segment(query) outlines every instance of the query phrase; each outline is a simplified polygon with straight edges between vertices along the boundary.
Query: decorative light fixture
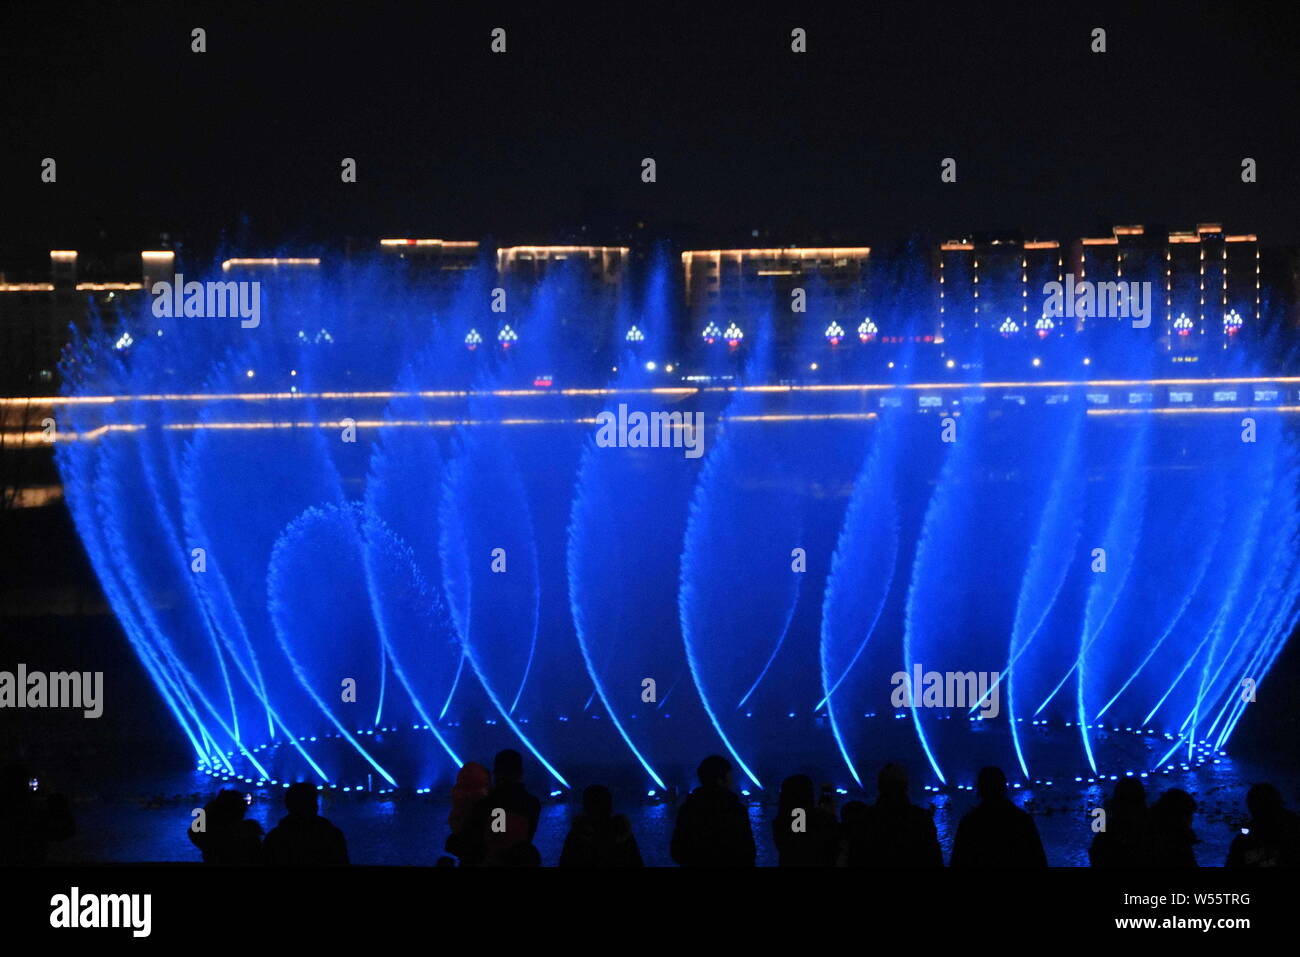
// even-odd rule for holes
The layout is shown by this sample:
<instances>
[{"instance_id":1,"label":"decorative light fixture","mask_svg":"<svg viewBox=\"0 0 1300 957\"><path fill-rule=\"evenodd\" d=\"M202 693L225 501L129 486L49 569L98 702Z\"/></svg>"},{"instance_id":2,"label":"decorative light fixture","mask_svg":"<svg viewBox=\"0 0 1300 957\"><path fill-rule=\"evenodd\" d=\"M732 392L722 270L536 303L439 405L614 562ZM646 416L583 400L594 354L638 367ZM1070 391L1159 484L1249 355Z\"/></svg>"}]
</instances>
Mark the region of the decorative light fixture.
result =
<instances>
[{"instance_id":1,"label":"decorative light fixture","mask_svg":"<svg viewBox=\"0 0 1300 957\"><path fill-rule=\"evenodd\" d=\"M861 342L866 343L874 340L878 332L878 327L869 317L864 319L858 328L858 334Z\"/></svg>"},{"instance_id":2,"label":"decorative light fixture","mask_svg":"<svg viewBox=\"0 0 1300 957\"><path fill-rule=\"evenodd\" d=\"M721 335L721 331L715 323L710 321L706 326L702 333L702 337L707 344L712 345Z\"/></svg>"},{"instance_id":3,"label":"decorative light fixture","mask_svg":"<svg viewBox=\"0 0 1300 957\"><path fill-rule=\"evenodd\" d=\"M1223 322L1225 334L1231 336L1236 334L1240 331L1243 322L1242 318L1235 309L1231 309L1224 317Z\"/></svg>"},{"instance_id":4,"label":"decorative light fixture","mask_svg":"<svg viewBox=\"0 0 1300 957\"><path fill-rule=\"evenodd\" d=\"M476 329L471 329L464 338L464 342L468 351L474 351L482 342L482 336L478 333Z\"/></svg>"},{"instance_id":5,"label":"decorative light fixture","mask_svg":"<svg viewBox=\"0 0 1300 957\"><path fill-rule=\"evenodd\" d=\"M1035 328L1040 339L1045 339L1054 328L1054 322L1048 317L1044 316L1036 321Z\"/></svg>"},{"instance_id":6,"label":"decorative light fixture","mask_svg":"<svg viewBox=\"0 0 1300 957\"><path fill-rule=\"evenodd\" d=\"M832 347L837 346L844 335L844 330L836 321L832 321L825 330L825 336Z\"/></svg>"},{"instance_id":7,"label":"decorative light fixture","mask_svg":"<svg viewBox=\"0 0 1300 957\"><path fill-rule=\"evenodd\" d=\"M743 332L733 320L729 325L723 334L727 341L729 347L733 349L737 347L744 336Z\"/></svg>"},{"instance_id":8,"label":"decorative light fixture","mask_svg":"<svg viewBox=\"0 0 1300 957\"><path fill-rule=\"evenodd\" d=\"M508 350L512 344L518 341L518 335L507 323L501 329L497 337L503 350Z\"/></svg>"},{"instance_id":9,"label":"decorative light fixture","mask_svg":"<svg viewBox=\"0 0 1300 957\"><path fill-rule=\"evenodd\" d=\"M1020 328L1009 315L1004 320L999 327L999 333L1006 338L1019 332Z\"/></svg>"},{"instance_id":10,"label":"decorative light fixture","mask_svg":"<svg viewBox=\"0 0 1300 957\"><path fill-rule=\"evenodd\" d=\"M634 323L626 333L625 338L626 342L640 342L644 341L644 335Z\"/></svg>"}]
</instances>

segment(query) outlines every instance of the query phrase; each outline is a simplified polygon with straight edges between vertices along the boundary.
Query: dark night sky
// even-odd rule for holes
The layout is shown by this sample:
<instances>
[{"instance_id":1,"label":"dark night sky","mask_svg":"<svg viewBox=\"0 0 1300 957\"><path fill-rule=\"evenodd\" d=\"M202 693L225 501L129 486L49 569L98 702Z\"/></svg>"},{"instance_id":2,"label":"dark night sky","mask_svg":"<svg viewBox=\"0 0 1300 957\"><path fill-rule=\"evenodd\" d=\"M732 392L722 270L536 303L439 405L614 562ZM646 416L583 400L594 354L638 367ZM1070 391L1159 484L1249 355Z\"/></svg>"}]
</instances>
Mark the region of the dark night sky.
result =
<instances>
[{"instance_id":1,"label":"dark night sky","mask_svg":"<svg viewBox=\"0 0 1300 957\"><path fill-rule=\"evenodd\" d=\"M733 242L760 227L773 242L841 240L874 243L1000 228L1067 240L1119 221L1187 228L1207 220L1259 233L1265 243L1300 243L1300 175L1297 171L1300 71L1291 3L1268 6L1191 2L1129 10L1084 4L860 3L806 13L751 4L666 7L660 4L508 7L442 3L219 7L88 4L68 7L8 2L1 9L0 263L43 256L50 247L141 249L165 229L198 246L218 238L265 247L404 235L547 242L588 223L599 241L610 226L643 219L651 229L699 242ZM958 159L958 184L940 184L938 163L946 155ZM338 164L345 155L359 160L358 184L341 184ZM58 159L58 184L41 184L39 163L46 155ZM489 30L508 29L509 53L489 53ZM1088 52L1093 26L1107 28L1109 53ZM1259 160L1259 183L1239 182L1243 156ZM790 29L808 29L809 53L790 53ZM206 27L209 53L191 54L189 30ZM643 156L657 159L658 183L639 181Z\"/></svg>"}]
</instances>

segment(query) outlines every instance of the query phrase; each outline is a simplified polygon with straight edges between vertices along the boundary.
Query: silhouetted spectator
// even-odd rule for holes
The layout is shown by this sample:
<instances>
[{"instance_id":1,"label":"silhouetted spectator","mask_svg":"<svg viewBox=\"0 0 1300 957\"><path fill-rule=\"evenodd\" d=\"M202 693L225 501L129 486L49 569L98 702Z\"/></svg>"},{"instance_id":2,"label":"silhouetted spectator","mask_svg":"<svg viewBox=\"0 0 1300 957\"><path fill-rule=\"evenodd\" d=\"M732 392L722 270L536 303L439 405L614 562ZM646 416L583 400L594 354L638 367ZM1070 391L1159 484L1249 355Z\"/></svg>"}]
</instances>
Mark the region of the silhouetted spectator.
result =
<instances>
[{"instance_id":1,"label":"silhouetted spectator","mask_svg":"<svg viewBox=\"0 0 1300 957\"><path fill-rule=\"evenodd\" d=\"M264 863L273 866L304 866L308 867L341 866L349 863L345 837L341 831L328 820L318 815L318 789L310 783L298 782L285 791L285 805L288 813L266 836L262 846Z\"/></svg>"},{"instance_id":2,"label":"silhouetted spectator","mask_svg":"<svg viewBox=\"0 0 1300 957\"><path fill-rule=\"evenodd\" d=\"M838 861L838 866L848 866L851 854L852 842L852 836L859 833L865 828L867 817L869 813L869 805L862 801L854 800L845 803L841 811L840 819L841 829L840 851Z\"/></svg>"},{"instance_id":3,"label":"silhouetted spectator","mask_svg":"<svg viewBox=\"0 0 1300 957\"><path fill-rule=\"evenodd\" d=\"M0 866L37 866L45 862L49 843L67 839L75 833L75 823L66 797L40 792L29 769L21 764L12 764L0 772Z\"/></svg>"},{"instance_id":4,"label":"silhouetted spectator","mask_svg":"<svg viewBox=\"0 0 1300 957\"><path fill-rule=\"evenodd\" d=\"M462 829L448 837L445 849L459 858L462 866L495 866L507 864L509 851L517 844L531 843L536 833L541 809L540 801L527 790L523 783L523 763L521 755L516 751L509 749L497 753L493 768L494 786L488 794L474 805Z\"/></svg>"},{"instance_id":5,"label":"silhouetted spectator","mask_svg":"<svg viewBox=\"0 0 1300 957\"><path fill-rule=\"evenodd\" d=\"M1048 866L1039 834L1032 817L1013 803L1006 795L1007 784L1004 772L999 768L990 766L982 769L977 778L977 790L982 802L964 815L959 824L949 866L979 868L1037 868Z\"/></svg>"},{"instance_id":6,"label":"silhouetted spectator","mask_svg":"<svg viewBox=\"0 0 1300 957\"><path fill-rule=\"evenodd\" d=\"M449 814L448 823L453 833L457 832L469 817L474 806L489 793L491 786L491 775L486 767L476 762L468 762L459 770L452 791L452 806Z\"/></svg>"},{"instance_id":7,"label":"silhouetted spectator","mask_svg":"<svg viewBox=\"0 0 1300 957\"><path fill-rule=\"evenodd\" d=\"M1199 842L1191 826L1197 803L1182 789L1170 788L1151 807L1149 818L1148 839L1149 852L1148 859L1149 866L1159 868L1194 868L1198 866L1192 845Z\"/></svg>"},{"instance_id":8,"label":"silhouetted spectator","mask_svg":"<svg viewBox=\"0 0 1300 957\"><path fill-rule=\"evenodd\" d=\"M1147 866L1149 853L1148 840L1148 812L1144 787L1139 779L1126 777L1118 781L1105 807L1104 830L1096 831L1089 848L1090 866L1098 868L1134 868Z\"/></svg>"},{"instance_id":9,"label":"silhouetted spectator","mask_svg":"<svg viewBox=\"0 0 1300 957\"><path fill-rule=\"evenodd\" d=\"M444 844L444 850L459 857L461 866L476 866L481 863L483 848L481 836L477 834L471 835L468 829L481 826L481 821L474 820L474 811L479 802L486 798L491 789L491 776L487 768L476 762L468 762L459 770L452 791L452 804L448 819L451 832Z\"/></svg>"},{"instance_id":10,"label":"silhouetted spectator","mask_svg":"<svg viewBox=\"0 0 1300 957\"><path fill-rule=\"evenodd\" d=\"M1243 833L1234 838L1228 854L1225 866L1235 868L1300 867L1300 816L1286 809L1281 794L1273 784L1263 783L1251 786L1246 799L1251 818Z\"/></svg>"},{"instance_id":11,"label":"silhouetted spectator","mask_svg":"<svg viewBox=\"0 0 1300 957\"><path fill-rule=\"evenodd\" d=\"M908 796L908 778L902 766L892 763L883 767L878 776L878 799L862 815L862 821L849 836L848 865L855 867L906 868L931 868L943 866L942 852L931 813L912 804Z\"/></svg>"},{"instance_id":12,"label":"silhouetted spectator","mask_svg":"<svg viewBox=\"0 0 1300 957\"><path fill-rule=\"evenodd\" d=\"M614 815L612 796L608 788L600 785L594 785L585 789L583 796L583 812L573 823L566 837L559 863L561 867L617 868L643 866L641 854L627 818L622 814Z\"/></svg>"},{"instance_id":13,"label":"silhouetted spectator","mask_svg":"<svg viewBox=\"0 0 1300 957\"><path fill-rule=\"evenodd\" d=\"M497 864L504 867L541 867L541 860L540 853L533 843L526 841L521 841L510 846L501 856Z\"/></svg>"},{"instance_id":14,"label":"silhouetted spectator","mask_svg":"<svg viewBox=\"0 0 1300 957\"><path fill-rule=\"evenodd\" d=\"M245 819L247 803L244 795L234 790L221 790L204 808L203 829L196 831L197 821L192 822L187 832L191 841L201 850L204 863L222 866L251 866L260 863L262 830L257 822Z\"/></svg>"},{"instance_id":15,"label":"silhouetted spectator","mask_svg":"<svg viewBox=\"0 0 1300 957\"><path fill-rule=\"evenodd\" d=\"M772 823L773 838L779 853L779 867L828 867L837 864L840 848L840 827L833 814L815 801L813 781L806 775L787 776L782 785L779 797L777 814Z\"/></svg>"},{"instance_id":16,"label":"silhouetted spectator","mask_svg":"<svg viewBox=\"0 0 1300 957\"><path fill-rule=\"evenodd\" d=\"M671 842L671 857L682 867L731 867L754 866L756 851L746 807L731 789L731 766L723 757L713 754L703 760L696 771L700 784L686 799L678 811Z\"/></svg>"}]
</instances>

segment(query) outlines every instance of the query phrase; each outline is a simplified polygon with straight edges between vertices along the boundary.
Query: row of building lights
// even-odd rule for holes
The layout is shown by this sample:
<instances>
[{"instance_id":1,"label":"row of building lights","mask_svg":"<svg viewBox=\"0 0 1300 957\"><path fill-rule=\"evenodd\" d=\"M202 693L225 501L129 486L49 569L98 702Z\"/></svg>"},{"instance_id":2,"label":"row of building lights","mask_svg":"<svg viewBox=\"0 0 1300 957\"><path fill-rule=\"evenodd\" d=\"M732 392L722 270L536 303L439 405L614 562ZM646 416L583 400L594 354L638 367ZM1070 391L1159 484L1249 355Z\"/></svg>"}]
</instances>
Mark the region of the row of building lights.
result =
<instances>
[{"instance_id":1,"label":"row of building lights","mask_svg":"<svg viewBox=\"0 0 1300 957\"><path fill-rule=\"evenodd\" d=\"M712 345L719 339L725 340L731 349L738 347L744 337L744 333L735 321L730 322L725 330L720 329L716 322L709 321L700 335L706 344ZM865 344L875 340L880 332L877 326L868 316L859 325L857 330L860 341ZM1239 333L1244 321L1235 308L1223 316L1224 333L1231 336ZM837 347L845 336L845 330L837 321L831 320L823 335L832 347ZM1050 317L1042 316L1034 323L1034 330L1040 339L1046 339L1057 326ZM497 338L503 350L508 350L518 339L518 334L506 323L498 333ZM1181 336L1189 335L1194 327L1193 321L1183 313L1173 322L1174 331ZM1021 332L1021 327L1012 317L1006 316L997 330L1005 338ZM474 352L483 341L482 335L472 327L463 339L467 349ZM634 323L626 332L625 341L632 343L642 343L646 336Z\"/></svg>"},{"instance_id":2,"label":"row of building lights","mask_svg":"<svg viewBox=\"0 0 1300 957\"><path fill-rule=\"evenodd\" d=\"M505 324L497 335L498 341L503 349L508 349L519 340L518 334L509 324ZM464 338L464 344L469 351L475 351L483 342L483 338L476 328L471 328ZM625 336L625 340L630 343L638 343L643 342L645 338L644 334L636 325L632 325Z\"/></svg>"}]
</instances>

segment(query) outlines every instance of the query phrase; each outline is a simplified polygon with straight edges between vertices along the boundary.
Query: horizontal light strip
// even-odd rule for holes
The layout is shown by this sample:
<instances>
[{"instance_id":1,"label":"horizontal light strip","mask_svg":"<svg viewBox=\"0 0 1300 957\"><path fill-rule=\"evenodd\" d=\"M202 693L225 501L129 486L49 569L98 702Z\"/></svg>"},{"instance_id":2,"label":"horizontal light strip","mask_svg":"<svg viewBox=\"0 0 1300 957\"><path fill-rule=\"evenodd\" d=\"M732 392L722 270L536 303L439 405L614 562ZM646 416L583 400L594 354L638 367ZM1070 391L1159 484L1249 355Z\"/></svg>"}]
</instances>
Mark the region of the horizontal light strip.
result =
<instances>
[{"instance_id":1,"label":"horizontal light strip","mask_svg":"<svg viewBox=\"0 0 1300 957\"><path fill-rule=\"evenodd\" d=\"M246 422L172 423L161 426L166 431L266 431L304 429L342 429L350 426L359 429L400 428L445 428L490 426L573 425L591 426L597 424L597 417L569 418L441 419L413 420L380 420L281 422L264 421ZM1230 414L1251 413L1300 413L1300 405L1277 406L1203 407L1195 408L1173 407L1157 408L1087 409L1089 416ZM831 421L871 421L879 418L878 412L796 414L778 413L720 416L718 420L725 423L777 423ZM132 433L151 427L143 424L111 424L80 433L63 431L56 434L56 442L95 441L106 434L119 432ZM30 431L5 436L0 445L31 447L51 444L43 432ZM960 410L948 410L948 414L958 415Z\"/></svg>"},{"instance_id":2,"label":"horizontal light strip","mask_svg":"<svg viewBox=\"0 0 1300 957\"><path fill-rule=\"evenodd\" d=\"M0 398L0 406L28 406L41 407L83 405L102 405L130 402L170 402L320 400L389 400L401 398L468 398L472 397L521 398L547 396L687 395L699 393L745 393L854 392L904 390L941 390L1027 388L1069 388L1271 384L1300 385L1300 376L1268 377L1072 380L910 383L903 384L881 383L732 386L540 389L392 391L236 393L196 393L83 396L41 396Z\"/></svg>"},{"instance_id":3,"label":"horizontal light strip","mask_svg":"<svg viewBox=\"0 0 1300 957\"><path fill-rule=\"evenodd\" d=\"M1087 410L1087 415L1100 415L1153 414L1185 415L1190 414L1231 414L1264 412L1291 413L1300 412L1300 405L1288 406L1248 406L1226 407L1172 407L1150 408L1117 408L1109 409L1091 408Z\"/></svg>"}]
</instances>

